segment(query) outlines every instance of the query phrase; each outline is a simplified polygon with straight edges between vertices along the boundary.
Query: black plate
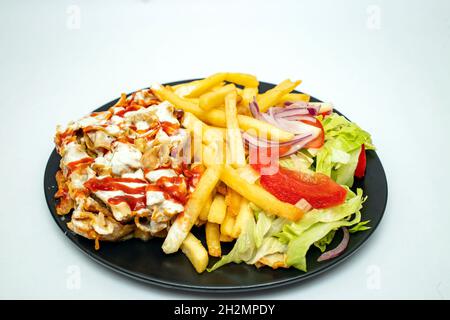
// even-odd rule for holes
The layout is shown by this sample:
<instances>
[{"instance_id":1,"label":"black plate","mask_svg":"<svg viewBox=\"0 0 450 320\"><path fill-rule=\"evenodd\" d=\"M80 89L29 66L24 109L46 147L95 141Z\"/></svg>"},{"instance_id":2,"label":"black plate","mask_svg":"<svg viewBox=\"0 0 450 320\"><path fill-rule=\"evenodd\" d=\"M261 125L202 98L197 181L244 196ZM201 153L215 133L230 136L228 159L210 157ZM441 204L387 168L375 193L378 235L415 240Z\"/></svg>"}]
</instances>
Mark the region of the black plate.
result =
<instances>
[{"instance_id":1,"label":"black plate","mask_svg":"<svg viewBox=\"0 0 450 320\"><path fill-rule=\"evenodd\" d=\"M71 219L69 215L63 217L56 215L54 195L57 189L55 175L59 167L60 156L53 150L47 164L44 180L44 189L47 203L52 216L65 235L80 249L96 261L124 275L149 283L172 288L195 291L214 292L228 292L257 290L295 283L312 277L332 268L355 252L372 235L382 218L387 203L387 183L383 167L375 151L367 151L367 171L364 179L355 181L354 188L359 187L363 189L368 198L362 210L362 216L364 220L371 219L370 225L372 228L367 231L352 234L348 247L342 255L334 259L319 263L315 261L321 253L315 247L310 249L307 256L308 272L304 273L293 268L273 270L269 268L257 269L253 266L242 264L229 264L211 273L197 274L185 256L180 252L170 255L166 255L161 251L162 239L157 239L144 242L137 239L116 243L101 242L101 250L95 251L93 240L88 240L71 232L65 224ZM104 111L116 103L117 98L94 111ZM259 89L263 92L273 87L273 84L261 82ZM335 246L340 240L338 235L330 247ZM193 80L186 80L168 84L173 85ZM312 97L311 101L320 101Z\"/></svg>"}]
</instances>

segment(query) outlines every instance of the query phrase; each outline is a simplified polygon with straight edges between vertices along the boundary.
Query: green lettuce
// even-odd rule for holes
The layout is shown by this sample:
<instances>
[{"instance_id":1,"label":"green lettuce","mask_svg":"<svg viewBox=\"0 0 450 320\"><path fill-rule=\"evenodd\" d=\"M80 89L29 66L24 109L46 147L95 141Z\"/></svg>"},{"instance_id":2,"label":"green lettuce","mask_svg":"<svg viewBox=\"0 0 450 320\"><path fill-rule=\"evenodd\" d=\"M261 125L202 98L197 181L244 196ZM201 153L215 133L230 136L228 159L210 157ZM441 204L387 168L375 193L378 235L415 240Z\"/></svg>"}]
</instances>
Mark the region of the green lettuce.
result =
<instances>
[{"instance_id":1,"label":"green lettuce","mask_svg":"<svg viewBox=\"0 0 450 320\"><path fill-rule=\"evenodd\" d=\"M334 207L322 209L314 209L306 213L298 223L285 224L282 231L276 235L283 243L287 243L294 239L316 223L329 223L341 220L360 210L364 201L362 189L358 188L356 194L347 188L347 199L343 204Z\"/></svg>"},{"instance_id":2,"label":"green lettuce","mask_svg":"<svg viewBox=\"0 0 450 320\"><path fill-rule=\"evenodd\" d=\"M295 171L306 171L306 172L310 171L310 168L314 161L312 157L308 155L306 151L300 151L288 157L282 158L279 161L279 165L282 167Z\"/></svg>"},{"instance_id":3,"label":"green lettuce","mask_svg":"<svg viewBox=\"0 0 450 320\"><path fill-rule=\"evenodd\" d=\"M348 221L345 219L337 221L325 223L319 222L314 225L300 235L295 238L289 242L288 246L287 255L287 262L286 260L288 266L293 266L298 269L305 272L307 271L306 254L310 247L314 242L318 241L327 235L331 231L339 228L345 226L350 226L356 224L360 221L361 215L359 211L357 211L354 218L352 220Z\"/></svg>"},{"instance_id":4,"label":"green lettuce","mask_svg":"<svg viewBox=\"0 0 450 320\"><path fill-rule=\"evenodd\" d=\"M335 235L336 231L337 230L331 230L326 236L319 240L313 243L318 248L319 248L322 253L325 252L326 248L332 241Z\"/></svg>"},{"instance_id":5,"label":"green lettuce","mask_svg":"<svg viewBox=\"0 0 450 320\"><path fill-rule=\"evenodd\" d=\"M301 220L295 223L284 224L282 231L275 235L280 241L280 243L287 245L287 264L303 271L307 271L306 258L306 254L311 246L315 244L321 249L331 242L334 231L344 226L350 226L357 225L361 219L361 215L360 210L365 199L361 189L357 189L355 193L348 189L346 201L341 205L335 207L323 209L314 209L305 214Z\"/></svg>"},{"instance_id":6,"label":"green lettuce","mask_svg":"<svg viewBox=\"0 0 450 320\"><path fill-rule=\"evenodd\" d=\"M261 211L259 211L257 220L255 230L254 238L256 247L259 248L262 244L264 238L270 229L272 224L273 218L269 217L265 212Z\"/></svg>"},{"instance_id":7,"label":"green lettuce","mask_svg":"<svg viewBox=\"0 0 450 320\"><path fill-rule=\"evenodd\" d=\"M365 225L367 224L371 221L369 220L365 220L367 221L363 221L357 224L350 229L349 230L350 233L354 233L367 230L371 228L371 227Z\"/></svg>"},{"instance_id":8,"label":"green lettuce","mask_svg":"<svg viewBox=\"0 0 450 320\"><path fill-rule=\"evenodd\" d=\"M333 239L336 230L344 226L351 227L350 232L361 231L367 229L366 222L361 222L361 215L360 211L365 200L362 190L358 188L355 193L346 186L347 192L345 203L335 207L323 209L314 209L306 213L300 221L294 222L283 218L268 214L252 204L250 206L255 215L244 227L231 251L212 266L208 271L211 272L224 265L232 262L254 264L262 258L278 253L285 253L287 266L292 266L303 271L307 271L306 254L313 244L323 252Z\"/></svg>"},{"instance_id":9,"label":"green lettuce","mask_svg":"<svg viewBox=\"0 0 450 320\"><path fill-rule=\"evenodd\" d=\"M248 261L253 258L256 252L256 245L255 238L256 224L255 219L249 219L248 224L244 225L240 235L237 240L232 250L226 255L222 256L222 258L206 271L211 272L226 264L233 262L238 264L244 261Z\"/></svg>"},{"instance_id":10,"label":"green lettuce","mask_svg":"<svg viewBox=\"0 0 450 320\"><path fill-rule=\"evenodd\" d=\"M271 254L280 253L286 252L287 248L287 245L280 242L277 238L273 237L265 237L261 245L256 252L256 253L253 258L246 262L249 264L254 264L264 257Z\"/></svg>"},{"instance_id":11,"label":"green lettuce","mask_svg":"<svg viewBox=\"0 0 450 320\"><path fill-rule=\"evenodd\" d=\"M266 213L259 208L252 204L251 207L255 214L256 219L250 219L248 223L244 227L233 248L227 255L225 255L208 270L208 272L213 271L222 266L231 262L238 263L244 262L248 264L254 264L260 259L265 256L276 253L282 253L287 251L287 245L282 243L279 239L272 235L281 231L285 223L290 222L287 219L273 216Z\"/></svg>"},{"instance_id":12,"label":"green lettuce","mask_svg":"<svg viewBox=\"0 0 450 320\"><path fill-rule=\"evenodd\" d=\"M367 150L373 150L374 146L372 144L370 134L363 130L356 124L347 120L346 118L337 114L331 114L321 120L325 134L325 142L321 149L317 152L315 168L316 172L320 172L329 176L338 183L343 185L352 186L354 173L358 162L359 154L361 150L361 145L364 144Z\"/></svg>"}]
</instances>

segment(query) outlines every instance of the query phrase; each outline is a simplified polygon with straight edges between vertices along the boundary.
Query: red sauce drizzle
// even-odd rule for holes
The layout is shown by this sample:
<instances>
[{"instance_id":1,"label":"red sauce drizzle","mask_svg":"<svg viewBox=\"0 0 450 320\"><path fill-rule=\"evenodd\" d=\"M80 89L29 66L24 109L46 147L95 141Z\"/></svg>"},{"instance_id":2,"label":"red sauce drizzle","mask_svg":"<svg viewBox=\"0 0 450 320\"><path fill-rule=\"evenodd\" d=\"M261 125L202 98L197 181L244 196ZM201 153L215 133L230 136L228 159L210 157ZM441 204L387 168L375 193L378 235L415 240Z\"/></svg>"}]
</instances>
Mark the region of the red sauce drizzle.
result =
<instances>
[{"instance_id":1,"label":"red sauce drizzle","mask_svg":"<svg viewBox=\"0 0 450 320\"><path fill-rule=\"evenodd\" d=\"M132 211L135 211L146 207L146 197L145 195L146 185L135 187L130 187L122 183L143 183L147 184L147 182L143 180L134 178L117 178L107 177L102 179L94 178L90 179L84 183L85 187L93 192L98 191L122 191L127 194L113 197L108 199L108 203L116 205L122 202L126 202L129 206ZM137 197L134 195L138 195Z\"/></svg>"},{"instance_id":2,"label":"red sauce drizzle","mask_svg":"<svg viewBox=\"0 0 450 320\"><path fill-rule=\"evenodd\" d=\"M105 177L107 178L100 179L96 178L92 178L85 182L84 186L93 192L100 191L122 191L128 194L143 194L145 191L145 186L134 187L130 187L122 183L147 183L141 179L131 178L119 178Z\"/></svg>"},{"instance_id":3,"label":"red sauce drizzle","mask_svg":"<svg viewBox=\"0 0 450 320\"><path fill-rule=\"evenodd\" d=\"M160 190L164 192L166 199L173 199L181 203L181 204L185 204L187 200L187 188L186 183L183 177L162 177L157 180L156 184Z\"/></svg>"},{"instance_id":4,"label":"red sauce drizzle","mask_svg":"<svg viewBox=\"0 0 450 320\"><path fill-rule=\"evenodd\" d=\"M115 115L122 117L128 112L133 111L135 111L143 107L141 106L134 101L136 93L133 93L128 101L126 102L127 104L124 108L123 110L118 111Z\"/></svg>"},{"instance_id":5,"label":"red sauce drizzle","mask_svg":"<svg viewBox=\"0 0 450 320\"><path fill-rule=\"evenodd\" d=\"M135 111L143 107L137 104L132 104L128 106L116 113L116 115L122 117L127 113L131 111Z\"/></svg>"},{"instance_id":6,"label":"red sauce drizzle","mask_svg":"<svg viewBox=\"0 0 450 320\"><path fill-rule=\"evenodd\" d=\"M192 168L188 169L186 164L183 163L183 174L187 177L187 181L190 186L196 187L196 186L202 175L205 170L204 166L200 164L191 166L191 167Z\"/></svg>"},{"instance_id":7,"label":"red sauce drizzle","mask_svg":"<svg viewBox=\"0 0 450 320\"><path fill-rule=\"evenodd\" d=\"M116 196L107 200L111 204L116 205L122 202L126 202L129 206L132 211L135 211L141 209L146 208L146 197L144 196L136 197L129 195L119 195L121 196Z\"/></svg>"},{"instance_id":8,"label":"red sauce drizzle","mask_svg":"<svg viewBox=\"0 0 450 320\"><path fill-rule=\"evenodd\" d=\"M57 146L61 146L66 140L74 138L75 132L71 129L66 129L65 131L61 133L57 133L55 137L55 142Z\"/></svg>"},{"instance_id":9,"label":"red sauce drizzle","mask_svg":"<svg viewBox=\"0 0 450 320\"><path fill-rule=\"evenodd\" d=\"M78 167L82 165L87 165L95 161L93 160L95 159L88 157L87 157L79 160L68 163L67 166L71 172L72 171L73 171Z\"/></svg>"}]
</instances>

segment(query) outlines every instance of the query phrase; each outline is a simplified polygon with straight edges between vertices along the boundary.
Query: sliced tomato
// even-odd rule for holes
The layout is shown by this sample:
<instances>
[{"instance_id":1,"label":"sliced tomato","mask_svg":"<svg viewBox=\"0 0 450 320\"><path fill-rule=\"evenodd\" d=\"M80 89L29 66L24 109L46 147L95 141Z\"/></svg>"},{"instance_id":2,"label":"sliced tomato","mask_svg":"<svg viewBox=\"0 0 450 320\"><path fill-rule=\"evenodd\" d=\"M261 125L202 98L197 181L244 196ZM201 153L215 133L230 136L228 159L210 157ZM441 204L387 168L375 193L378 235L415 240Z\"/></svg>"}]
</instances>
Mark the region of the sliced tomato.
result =
<instances>
[{"instance_id":1,"label":"sliced tomato","mask_svg":"<svg viewBox=\"0 0 450 320\"><path fill-rule=\"evenodd\" d=\"M301 122L321 129L321 131L319 135L313 140L308 143L304 148L321 148L323 145L325 136L323 127L320 121L316 119L314 120L316 121L302 120L301 121Z\"/></svg>"},{"instance_id":2,"label":"sliced tomato","mask_svg":"<svg viewBox=\"0 0 450 320\"><path fill-rule=\"evenodd\" d=\"M277 173L266 175L262 174L260 180L260 184L268 191L280 200L288 203L295 204L303 198L310 203L313 208L326 208L335 206L341 204L345 201L347 191L341 186L325 175L320 173L309 174L290 170L279 166ZM262 165L251 165L257 170L261 172Z\"/></svg>"},{"instance_id":3,"label":"sliced tomato","mask_svg":"<svg viewBox=\"0 0 450 320\"><path fill-rule=\"evenodd\" d=\"M363 143L359 156L357 165L354 176L358 178L363 178L365 174L366 166L366 156L365 147Z\"/></svg>"}]
</instances>

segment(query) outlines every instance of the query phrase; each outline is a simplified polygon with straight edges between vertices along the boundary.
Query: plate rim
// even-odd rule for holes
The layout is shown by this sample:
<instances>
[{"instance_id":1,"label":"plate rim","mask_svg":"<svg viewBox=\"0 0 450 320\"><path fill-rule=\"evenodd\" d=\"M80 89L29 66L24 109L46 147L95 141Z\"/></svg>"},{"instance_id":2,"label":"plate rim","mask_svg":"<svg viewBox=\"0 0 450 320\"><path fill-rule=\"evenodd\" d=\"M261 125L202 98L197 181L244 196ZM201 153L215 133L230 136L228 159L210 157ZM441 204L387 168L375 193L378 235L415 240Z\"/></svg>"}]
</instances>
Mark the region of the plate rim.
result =
<instances>
[{"instance_id":1,"label":"plate rim","mask_svg":"<svg viewBox=\"0 0 450 320\"><path fill-rule=\"evenodd\" d=\"M386 194L379 219L372 225L370 229L365 231L366 237L350 251L346 251L337 259L332 260L328 265L325 265L321 268L303 273L300 270L298 275L285 279L258 284L241 286L236 285L222 286L218 287L213 285L191 285L179 283L168 280L161 280L151 276L143 276L138 273L130 271L109 261L80 245L73 239L80 236L73 234L67 234L71 231L66 231L58 221L62 216L53 213L52 209L53 205L47 196L47 177L50 176L51 166L51 160L54 155L59 156L56 151L56 148L53 148L47 161L44 173L44 193L47 205L51 215L61 231L75 246L89 257L101 265L115 272L141 282L154 285L168 289L174 289L187 292L208 293L239 293L264 290L290 285L297 284L303 281L308 280L322 274L332 268L345 261L367 243L380 224L385 214L389 197L387 176L381 161L376 152L371 150L367 152L373 152L378 159L384 177L383 182ZM164 85L175 85L197 80L202 78L196 78L194 79L181 80L164 83ZM104 104L93 111L100 109L111 104L120 98L116 98ZM274 84L268 82L260 81L260 85L275 86ZM347 118L347 117L334 108L335 112ZM310 97L317 102L323 102L312 96ZM138 89L126 95L128 96L137 91L143 89ZM295 93L303 93L300 91L294 90Z\"/></svg>"}]
</instances>

